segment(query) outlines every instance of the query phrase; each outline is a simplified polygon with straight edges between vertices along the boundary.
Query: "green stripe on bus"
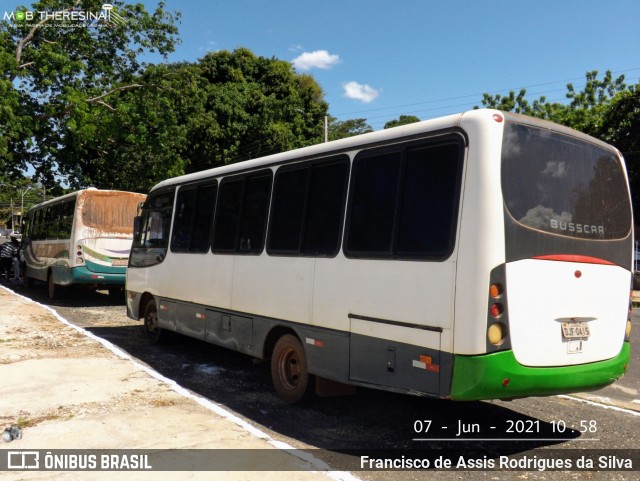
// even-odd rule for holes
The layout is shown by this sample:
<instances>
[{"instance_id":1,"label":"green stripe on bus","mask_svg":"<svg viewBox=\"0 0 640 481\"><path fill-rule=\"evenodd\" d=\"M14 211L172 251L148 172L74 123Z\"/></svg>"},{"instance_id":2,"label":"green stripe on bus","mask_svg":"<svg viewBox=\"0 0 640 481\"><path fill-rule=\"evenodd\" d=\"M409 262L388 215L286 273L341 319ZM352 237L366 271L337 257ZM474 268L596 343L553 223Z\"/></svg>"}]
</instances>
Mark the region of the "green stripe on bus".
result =
<instances>
[{"instance_id":1,"label":"green stripe on bus","mask_svg":"<svg viewBox=\"0 0 640 481\"><path fill-rule=\"evenodd\" d=\"M85 259L85 264L89 272L96 274L104 273L113 274L120 274L124 275L126 272L126 266L112 266L99 264L86 260Z\"/></svg>"},{"instance_id":2,"label":"green stripe on bus","mask_svg":"<svg viewBox=\"0 0 640 481\"><path fill-rule=\"evenodd\" d=\"M620 353L615 357L607 360L586 364L561 367L529 367L519 364L511 350L479 356L468 356L456 355L454 361L453 377L450 398L454 400L471 400L513 398L528 396L542 396L599 389L614 382L624 374L630 359L630 343L624 342Z\"/></svg>"},{"instance_id":3,"label":"green stripe on bus","mask_svg":"<svg viewBox=\"0 0 640 481\"><path fill-rule=\"evenodd\" d=\"M98 252L84 245L83 249L85 253L90 255L90 256L105 262L109 262L110 263L115 259L121 260L122 259L127 259L127 257L121 257L109 256Z\"/></svg>"}]
</instances>

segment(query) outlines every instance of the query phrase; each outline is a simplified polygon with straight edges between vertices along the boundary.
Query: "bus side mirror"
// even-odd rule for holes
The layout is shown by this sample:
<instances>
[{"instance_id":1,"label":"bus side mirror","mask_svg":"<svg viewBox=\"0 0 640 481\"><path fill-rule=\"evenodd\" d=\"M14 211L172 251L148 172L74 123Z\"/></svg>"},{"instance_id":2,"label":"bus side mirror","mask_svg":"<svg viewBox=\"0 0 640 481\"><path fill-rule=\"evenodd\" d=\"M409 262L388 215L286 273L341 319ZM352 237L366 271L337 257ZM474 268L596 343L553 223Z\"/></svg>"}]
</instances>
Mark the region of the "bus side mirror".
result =
<instances>
[{"instance_id":1,"label":"bus side mirror","mask_svg":"<svg viewBox=\"0 0 640 481\"><path fill-rule=\"evenodd\" d=\"M134 240L136 240L140 239L141 233L142 220L141 216L136 216L135 218L134 216L133 228Z\"/></svg>"}]
</instances>

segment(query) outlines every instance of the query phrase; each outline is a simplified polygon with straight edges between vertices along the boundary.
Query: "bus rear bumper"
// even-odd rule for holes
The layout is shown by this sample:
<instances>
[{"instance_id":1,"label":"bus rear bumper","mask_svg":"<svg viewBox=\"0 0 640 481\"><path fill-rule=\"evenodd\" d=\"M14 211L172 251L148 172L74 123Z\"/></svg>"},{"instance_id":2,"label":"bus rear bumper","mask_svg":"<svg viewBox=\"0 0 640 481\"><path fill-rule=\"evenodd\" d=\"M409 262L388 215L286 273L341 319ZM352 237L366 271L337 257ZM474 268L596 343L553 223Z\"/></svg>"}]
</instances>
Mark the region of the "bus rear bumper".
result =
<instances>
[{"instance_id":1,"label":"bus rear bumper","mask_svg":"<svg viewBox=\"0 0 640 481\"><path fill-rule=\"evenodd\" d=\"M54 281L58 284L62 285L79 284L101 286L124 286L126 273L109 273L95 272L91 271L85 267L81 266L70 268L63 268L52 266L52 270L54 277Z\"/></svg>"},{"instance_id":2,"label":"bus rear bumper","mask_svg":"<svg viewBox=\"0 0 640 481\"><path fill-rule=\"evenodd\" d=\"M587 364L561 367L526 367L517 362L511 350L479 356L467 356L455 355L454 362L453 377L450 398L456 400L508 399L530 396L542 396L599 389L614 382L623 376L629 364L630 356L630 342L624 342L621 351L616 357L606 360Z\"/></svg>"}]
</instances>

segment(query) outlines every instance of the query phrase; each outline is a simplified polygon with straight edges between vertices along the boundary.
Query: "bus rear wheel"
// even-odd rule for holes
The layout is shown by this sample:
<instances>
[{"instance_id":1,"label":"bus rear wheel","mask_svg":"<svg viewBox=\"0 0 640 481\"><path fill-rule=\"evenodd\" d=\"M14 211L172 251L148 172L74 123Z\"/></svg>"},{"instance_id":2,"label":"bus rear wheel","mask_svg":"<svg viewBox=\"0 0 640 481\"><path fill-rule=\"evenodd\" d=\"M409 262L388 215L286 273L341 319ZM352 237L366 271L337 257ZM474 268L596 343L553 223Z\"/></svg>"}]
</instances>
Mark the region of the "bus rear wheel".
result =
<instances>
[{"instance_id":1,"label":"bus rear wheel","mask_svg":"<svg viewBox=\"0 0 640 481\"><path fill-rule=\"evenodd\" d=\"M162 336L162 330L159 325L158 318L158 312L156 302L154 299L150 299L147 303L144 310L144 327L147 339L153 344L160 343Z\"/></svg>"},{"instance_id":2,"label":"bus rear wheel","mask_svg":"<svg viewBox=\"0 0 640 481\"><path fill-rule=\"evenodd\" d=\"M54 282L54 277L51 271L48 276L48 296L50 300L58 299L62 296L63 290L63 286L59 285Z\"/></svg>"},{"instance_id":3,"label":"bus rear wheel","mask_svg":"<svg viewBox=\"0 0 640 481\"><path fill-rule=\"evenodd\" d=\"M307 363L304 348L295 335L287 334L279 338L275 345L272 355L271 362L271 370L273 385L278 395L285 401L290 404L294 404L305 398L310 391L310 376L307 369Z\"/></svg>"}]
</instances>

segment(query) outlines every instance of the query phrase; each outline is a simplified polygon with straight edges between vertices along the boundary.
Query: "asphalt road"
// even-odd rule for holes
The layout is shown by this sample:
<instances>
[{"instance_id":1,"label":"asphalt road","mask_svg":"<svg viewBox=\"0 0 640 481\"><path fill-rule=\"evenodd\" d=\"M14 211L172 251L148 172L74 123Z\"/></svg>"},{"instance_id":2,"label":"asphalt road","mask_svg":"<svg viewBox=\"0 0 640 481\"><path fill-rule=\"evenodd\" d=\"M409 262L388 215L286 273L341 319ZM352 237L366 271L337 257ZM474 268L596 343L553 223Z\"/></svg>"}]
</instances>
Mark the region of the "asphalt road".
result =
<instances>
[{"instance_id":1,"label":"asphalt road","mask_svg":"<svg viewBox=\"0 0 640 481\"><path fill-rule=\"evenodd\" d=\"M41 284L29 289L20 288L15 291L53 308L64 318L108 340L179 384L233 411L278 439L301 449L313 449L313 454L340 471L362 463L361 455L400 458L442 456L453 460L454 465L461 454L466 463L473 459L480 463L499 462L501 454L516 460L519 456L550 461L571 459L572 469L550 473L533 469L523 472L462 470L400 471L357 471L356 476L369 480L407 480L416 479L471 480L482 479L635 480L640 477L640 471L576 471L575 456L584 455L607 465L634 456L635 470L640 468L640 405L631 402L640 398L640 361L638 350L634 350L629 374L616 384L591 394L591 398L624 407L638 406L637 410L615 408L573 397L561 396L504 401L456 403L362 389L352 396L326 399L314 399L302 405L287 406L273 393L268 364L255 362L246 356L179 335L173 335L165 345L149 345L144 337L141 324L126 317L124 301L111 300L105 292L75 291L60 301L48 302L45 285ZM634 312L632 342L640 343L640 313Z\"/></svg>"}]
</instances>

